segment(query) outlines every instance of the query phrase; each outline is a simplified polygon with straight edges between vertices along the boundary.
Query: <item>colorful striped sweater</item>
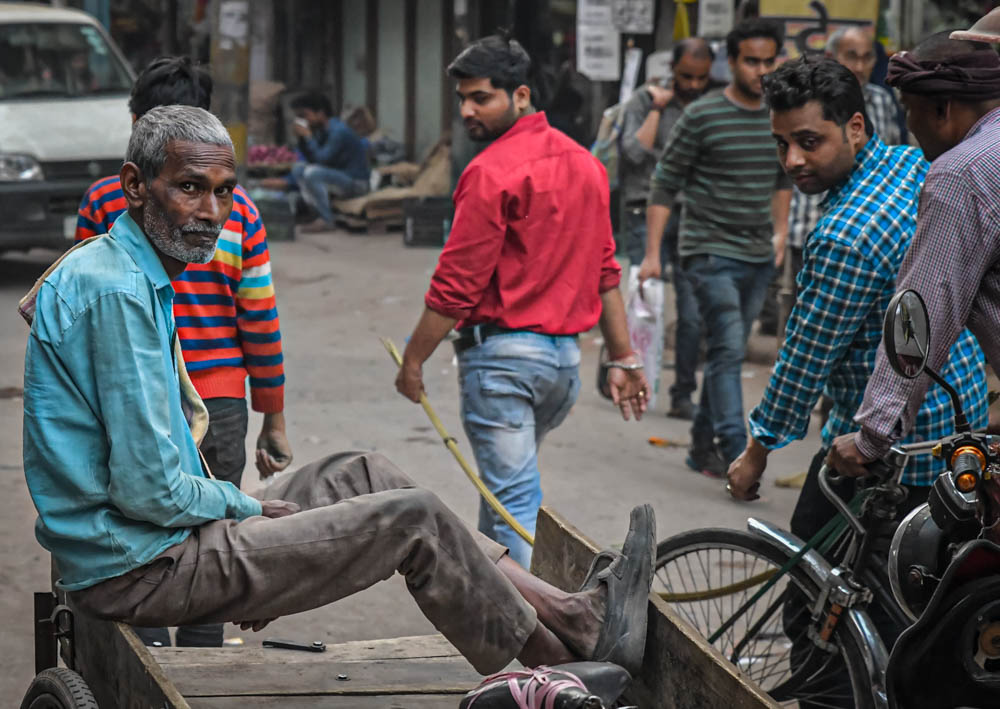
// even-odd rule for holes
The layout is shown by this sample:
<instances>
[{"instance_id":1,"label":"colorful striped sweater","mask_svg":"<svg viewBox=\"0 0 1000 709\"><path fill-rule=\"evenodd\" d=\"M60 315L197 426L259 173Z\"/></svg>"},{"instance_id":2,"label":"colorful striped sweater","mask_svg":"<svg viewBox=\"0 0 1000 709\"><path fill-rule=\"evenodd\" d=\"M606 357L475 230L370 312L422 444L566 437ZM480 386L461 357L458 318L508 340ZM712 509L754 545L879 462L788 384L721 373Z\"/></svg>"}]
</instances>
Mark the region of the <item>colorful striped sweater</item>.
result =
<instances>
[{"instance_id":1,"label":"colorful striped sweater","mask_svg":"<svg viewBox=\"0 0 1000 709\"><path fill-rule=\"evenodd\" d=\"M281 338L265 230L256 207L241 187L237 186L233 196L233 210L221 233L214 259L207 264L191 264L172 283L175 290L174 316L186 366L196 389L203 398L246 397L245 379L250 376L251 402L254 410L265 413L275 413L283 410L284 378ZM109 231L113 223L127 208L118 175L97 180L88 190L80 205L75 237L77 241Z\"/></svg>"}]
</instances>

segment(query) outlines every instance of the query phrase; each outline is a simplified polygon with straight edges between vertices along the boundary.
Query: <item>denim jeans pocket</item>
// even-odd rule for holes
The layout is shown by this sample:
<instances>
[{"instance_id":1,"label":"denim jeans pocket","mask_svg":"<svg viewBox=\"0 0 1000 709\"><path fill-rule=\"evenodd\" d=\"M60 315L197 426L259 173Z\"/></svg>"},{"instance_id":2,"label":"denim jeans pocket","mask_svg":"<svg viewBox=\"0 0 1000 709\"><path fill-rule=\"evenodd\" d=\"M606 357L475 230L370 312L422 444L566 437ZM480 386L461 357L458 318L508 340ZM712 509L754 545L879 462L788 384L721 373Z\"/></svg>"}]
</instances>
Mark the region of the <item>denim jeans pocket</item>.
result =
<instances>
[{"instance_id":1,"label":"denim jeans pocket","mask_svg":"<svg viewBox=\"0 0 1000 709\"><path fill-rule=\"evenodd\" d=\"M491 426L518 429L529 423L533 397L533 392L529 382L520 373L494 370L479 370L474 372L469 390L465 392L467 416L477 423Z\"/></svg>"}]
</instances>

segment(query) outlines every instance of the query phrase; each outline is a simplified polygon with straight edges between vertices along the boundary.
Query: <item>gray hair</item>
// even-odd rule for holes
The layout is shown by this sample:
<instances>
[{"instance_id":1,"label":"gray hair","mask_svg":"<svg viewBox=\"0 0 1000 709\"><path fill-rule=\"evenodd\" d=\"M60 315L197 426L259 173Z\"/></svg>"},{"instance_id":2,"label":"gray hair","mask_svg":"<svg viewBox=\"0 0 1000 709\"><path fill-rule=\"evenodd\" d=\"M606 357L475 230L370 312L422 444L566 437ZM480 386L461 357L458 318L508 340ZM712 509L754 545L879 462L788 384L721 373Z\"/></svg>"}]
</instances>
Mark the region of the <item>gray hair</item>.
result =
<instances>
[{"instance_id":1,"label":"gray hair","mask_svg":"<svg viewBox=\"0 0 1000 709\"><path fill-rule=\"evenodd\" d=\"M826 52L831 55L835 55L839 50L840 43L849 32L856 31L861 31L867 35L869 32L865 24L860 26L844 26L837 29L828 37L826 45ZM874 36L872 39L874 46Z\"/></svg>"},{"instance_id":2,"label":"gray hair","mask_svg":"<svg viewBox=\"0 0 1000 709\"><path fill-rule=\"evenodd\" d=\"M172 140L221 146L233 148L231 137L217 117L202 108L180 105L168 105L154 108L148 111L134 124L126 155L126 161L135 163L147 181L155 178L161 170L166 160L167 146Z\"/></svg>"}]
</instances>

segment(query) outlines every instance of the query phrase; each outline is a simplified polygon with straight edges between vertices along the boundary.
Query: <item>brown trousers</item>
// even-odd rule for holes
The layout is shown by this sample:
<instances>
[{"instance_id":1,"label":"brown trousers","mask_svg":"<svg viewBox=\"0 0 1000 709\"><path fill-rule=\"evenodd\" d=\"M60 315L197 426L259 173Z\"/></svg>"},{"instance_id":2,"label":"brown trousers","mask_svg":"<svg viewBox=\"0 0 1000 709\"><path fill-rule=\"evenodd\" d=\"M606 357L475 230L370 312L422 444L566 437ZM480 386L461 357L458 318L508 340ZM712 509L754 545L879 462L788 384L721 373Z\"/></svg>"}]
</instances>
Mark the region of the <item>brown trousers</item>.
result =
<instances>
[{"instance_id":1,"label":"brown trousers","mask_svg":"<svg viewBox=\"0 0 1000 709\"><path fill-rule=\"evenodd\" d=\"M505 667L520 651L537 623L536 613L495 565L507 549L466 527L433 493L415 486L395 465L377 453L338 453L282 476L254 495L260 499L282 499L298 503L304 509L295 515L276 519L254 517L238 522L230 520L211 522L194 529L188 538L140 568L71 594L72 601L86 613L139 626L172 626L276 618L326 605L401 573L420 610L481 674L489 674Z\"/></svg>"}]
</instances>

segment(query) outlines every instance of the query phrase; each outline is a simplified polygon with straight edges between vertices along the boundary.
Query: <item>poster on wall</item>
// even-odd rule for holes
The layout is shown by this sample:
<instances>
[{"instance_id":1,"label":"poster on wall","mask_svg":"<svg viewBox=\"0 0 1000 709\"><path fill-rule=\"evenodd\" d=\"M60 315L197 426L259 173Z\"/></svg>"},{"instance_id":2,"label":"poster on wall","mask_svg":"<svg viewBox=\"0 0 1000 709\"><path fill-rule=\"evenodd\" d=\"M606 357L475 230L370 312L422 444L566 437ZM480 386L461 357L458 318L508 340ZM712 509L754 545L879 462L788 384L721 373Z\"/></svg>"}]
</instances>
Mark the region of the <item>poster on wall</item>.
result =
<instances>
[{"instance_id":1,"label":"poster on wall","mask_svg":"<svg viewBox=\"0 0 1000 709\"><path fill-rule=\"evenodd\" d=\"M697 36L705 38L723 38L733 29L735 14L734 5L731 0L700 0L698 7L698 17Z\"/></svg>"},{"instance_id":2,"label":"poster on wall","mask_svg":"<svg viewBox=\"0 0 1000 709\"><path fill-rule=\"evenodd\" d=\"M828 36L841 27L873 25L877 22L879 0L760 0L760 15L780 20L784 23L786 34L785 48L789 58L795 58L804 54L824 53Z\"/></svg>"},{"instance_id":3,"label":"poster on wall","mask_svg":"<svg viewBox=\"0 0 1000 709\"><path fill-rule=\"evenodd\" d=\"M615 27L620 33L629 34L652 34L654 30L654 0L613 0L613 18Z\"/></svg>"},{"instance_id":4,"label":"poster on wall","mask_svg":"<svg viewBox=\"0 0 1000 709\"><path fill-rule=\"evenodd\" d=\"M613 25L613 0L579 0L577 8L577 71L593 81L617 81L621 74L620 49L620 35Z\"/></svg>"}]
</instances>

